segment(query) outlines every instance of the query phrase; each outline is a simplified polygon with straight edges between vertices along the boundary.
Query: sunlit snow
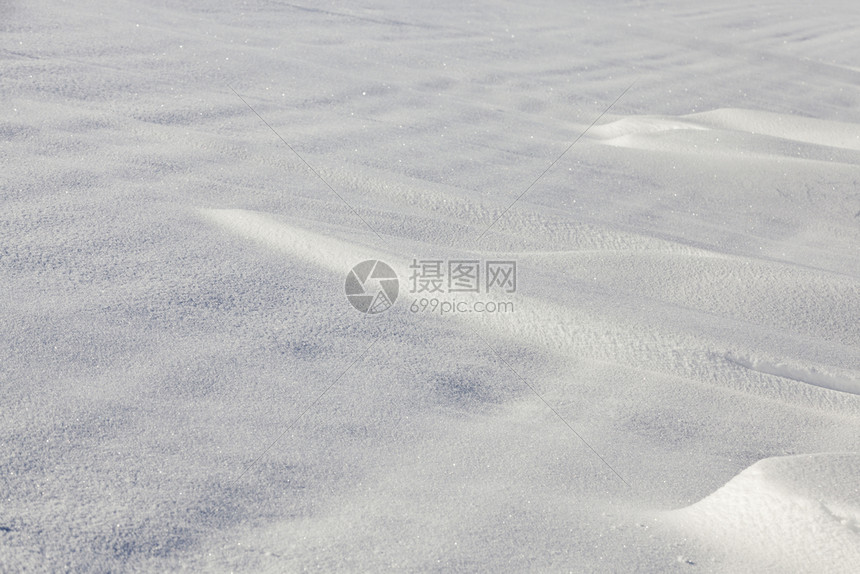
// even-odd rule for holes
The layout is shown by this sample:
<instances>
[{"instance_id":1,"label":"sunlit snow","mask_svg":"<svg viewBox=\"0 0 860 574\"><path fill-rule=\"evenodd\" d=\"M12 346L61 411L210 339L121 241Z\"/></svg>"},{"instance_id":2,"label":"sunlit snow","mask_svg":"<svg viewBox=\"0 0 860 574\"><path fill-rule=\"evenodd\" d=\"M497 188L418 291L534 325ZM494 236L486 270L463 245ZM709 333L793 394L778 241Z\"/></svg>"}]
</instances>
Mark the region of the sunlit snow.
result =
<instances>
[{"instance_id":1,"label":"sunlit snow","mask_svg":"<svg viewBox=\"0 0 860 574\"><path fill-rule=\"evenodd\" d=\"M565 2L244 1L54 2L0 4L0 431L0 572L144 572L855 572L860 561L860 284L860 6L827 0L813 3ZM392 279L352 268L365 261L383 262L397 273L398 288L354 308L345 292Z\"/></svg>"}]
</instances>

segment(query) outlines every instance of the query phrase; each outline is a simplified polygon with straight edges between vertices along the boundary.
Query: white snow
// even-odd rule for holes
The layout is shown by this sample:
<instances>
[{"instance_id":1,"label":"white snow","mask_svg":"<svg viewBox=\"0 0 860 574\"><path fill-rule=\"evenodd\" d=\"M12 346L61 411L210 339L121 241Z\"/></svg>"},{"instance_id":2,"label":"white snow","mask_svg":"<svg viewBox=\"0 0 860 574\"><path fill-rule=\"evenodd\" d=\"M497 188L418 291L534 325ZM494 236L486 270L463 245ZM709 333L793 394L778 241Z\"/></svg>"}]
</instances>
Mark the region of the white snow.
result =
<instances>
[{"instance_id":1,"label":"white snow","mask_svg":"<svg viewBox=\"0 0 860 574\"><path fill-rule=\"evenodd\" d=\"M860 394L860 380L850 375L827 372L815 367L807 368L780 362L773 362L762 359L755 359L739 356L735 356L730 353L725 357L734 363L753 370L826 388L849 393Z\"/></svg>"},{"instance_id":2,"label":"white snow","mask_svg":"<svg viewBox=\"0 0 860 574\"><path fill-rule=\"evenodd\" d=\"M170 571L852 572L858 562L860 395L860 38L855 31L860 8L828 0L810 5L725 1L713 6L674 2L341 2L62 2L51 0L0 5L0 433L0 571ZM516 261L517 292L444 295L410 291L410 266L417 260ZM389 264L400 276L399 299L384 313L366 316L351 307L343 288L350 268L372 258ZM432 298L514 304L511 313L415 311Z\"/></svg>"},{"instance_id":3,"label":"white snow","mask_svg":"<svg viewBox=\"0 0 860 574\"><path fill-rule=\"evenodd\" d=\"M829 571L852 572L860 560L860 486L856 483L860 470L860 458L855 454L824 454L769 458L758 462L742 472L714 493L689 507L665 513L659 518L685 534L694 533L707 540L718 557L740 570L753 569L764 572L816 572Z\"/></svg>"}]
</instances>

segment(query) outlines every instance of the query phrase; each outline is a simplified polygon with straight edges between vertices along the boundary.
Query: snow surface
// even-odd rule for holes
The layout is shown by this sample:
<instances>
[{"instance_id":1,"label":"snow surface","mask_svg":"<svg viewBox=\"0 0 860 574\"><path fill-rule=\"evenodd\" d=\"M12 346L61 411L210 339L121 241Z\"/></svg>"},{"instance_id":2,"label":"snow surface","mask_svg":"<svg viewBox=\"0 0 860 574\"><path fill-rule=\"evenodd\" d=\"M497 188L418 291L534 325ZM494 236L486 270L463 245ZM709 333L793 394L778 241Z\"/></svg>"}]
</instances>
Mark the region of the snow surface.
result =
<instances>
[{"instance_id":1,"label":"snow surface","mask_svg":"<svg viewBox=\"0 0 860 574\"><path fill-rule=\"evenodd\" d=\"M831 453L763 459L745 470L712 495L689 507L665 513L661 518L680 532L695 532L715 546L714 553L738 571L755 567L755 571L790 572L854 571L860 561L860 486L856 483L860 470L860 455Z\"/></svg>"},{"instance_id":2,"label":"snow surface","mask_svg":"<svg viewBox=\"0 0 860 574\"><path fill-rule=\"evenodd\" d=\"M828 0L814 3L556 2L340 2L84 2L7 2L0 5L0 384L2 388L0 475L0 571L241 571L853 572L860 561L860 90L858 7ZM516 260L517 293L493 296L517 305L510 314L410 312L423 295L408 292L408 265L415 259ZM351 266L380 258L401 275L400 298L388 312L364 316L349 305L343 283Z\"/></svg>"}]
</instances>

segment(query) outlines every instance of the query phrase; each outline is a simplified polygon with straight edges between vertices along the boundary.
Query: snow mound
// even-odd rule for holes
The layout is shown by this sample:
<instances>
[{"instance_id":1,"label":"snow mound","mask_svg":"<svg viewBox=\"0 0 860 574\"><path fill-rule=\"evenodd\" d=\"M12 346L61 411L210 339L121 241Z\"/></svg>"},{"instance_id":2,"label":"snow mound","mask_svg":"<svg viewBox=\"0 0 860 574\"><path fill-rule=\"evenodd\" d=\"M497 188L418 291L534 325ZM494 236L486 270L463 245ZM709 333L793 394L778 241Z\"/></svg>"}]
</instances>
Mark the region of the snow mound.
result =
<instances>
[{"instance_id":1,"label":"snow mound","mask_svg":"<svg viewBox=\"0 0 860 574\"><path fill-rule=\"evenodd\" d=\"M829 389L854 394L860 394L860 380L849 375L826 371L815 367L803 367L786 363L769 361L762 359L752 358L729 353L725 356L729 361L748 369Z\"/></svg>"},{"instance_id":2,"label":"snow mound","mask_svg":"<svg viewBox=\"0 0 860 574\"><path fill-rule=\"evenodd\" d=\"M710 111L677 116L630 116L590 129L590 135L605 144L622 147L685 151L696 150L700 152L747 153L756 152L795 157L799 149L803 149L802 157L818 157L816 147L852 153L860 150L860 125L848 122L838 122L800 116L737 108L721 108ZM848 156L839 155L840 161L856 162L856 155ZM831 162L834 158L825 154L825 158Z\"/></svg>"},{"instance_id":3,"label":"snow mound","mask_svg":"<svg viewBox=\"0 0 860 574\"><path fill-rule=\"evenodd\" d=\"M718 555L718 560L730 570L790 572L854 572L860 561L860 486L857 481L860 471L860 455L828 453L769 458L759 461L742 472L713 494L688 507L664 513L661 518L664 523L702 541Z\"/></svg>"},{"instance_id":4,"label":"snow mound","mask_svg":"<svg viewBox=\"0 0 860 574\"><path fill-rule=\"evenodd\" d=\"M704 130L709 129L701 125L681 119L663 116L632 116L592 128L589 133L598 139L614 141L619 144L625 136L653 133L674 130Z\"/></svg>"},{"instance_id":5,"label":"snow mound","mask_svg":"<svg viewBox=\"0 0 860 574\"><path fill-rule=\"evenodd\" d=\"M799 116L773 113L757 110L723 108L707 112L692 114L686 117L693 118L705 128L742 131L805 143L852 150L860 150L860 125L846 122L839 122Z\"/></svg>"},{"instance_id":6,"label":"snow mound","mask_svg":"<svg viewBox=\"0 0 860 574\"><path fill-rule=\"evenodd\" d=\"M359 261L376 258L376 252L357 245L348 244L335 238L301 228L294 227L265 214L241 209L201 209L200 213L204 218L236 235L249 239L261 245L318 265L331 270L344 273Z\"/></svg>"}]
</instances>

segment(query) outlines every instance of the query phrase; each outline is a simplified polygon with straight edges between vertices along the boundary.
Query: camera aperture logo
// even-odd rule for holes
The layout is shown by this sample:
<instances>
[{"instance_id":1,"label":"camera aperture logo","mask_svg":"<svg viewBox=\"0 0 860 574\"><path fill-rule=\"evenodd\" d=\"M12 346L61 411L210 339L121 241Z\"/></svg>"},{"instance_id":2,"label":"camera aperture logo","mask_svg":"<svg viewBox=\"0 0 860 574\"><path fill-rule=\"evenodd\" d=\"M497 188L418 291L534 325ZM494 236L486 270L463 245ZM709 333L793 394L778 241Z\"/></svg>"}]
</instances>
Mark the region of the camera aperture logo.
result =
<instances>
[{"instance_id":1,"label":"camera aperture logo","mask_svg":"<svg viewBox=\"0 0 860 574\"><path fill-rule=\"evenodd\" d=\"M354 266L348 273L345 284L345 292L349 301L356 310L368 314L376 314L384 312L392 306L398 297L399 289L399 281L396 273L390 266L380 260L366 260Z\"/></svg>"}]
</instances>

